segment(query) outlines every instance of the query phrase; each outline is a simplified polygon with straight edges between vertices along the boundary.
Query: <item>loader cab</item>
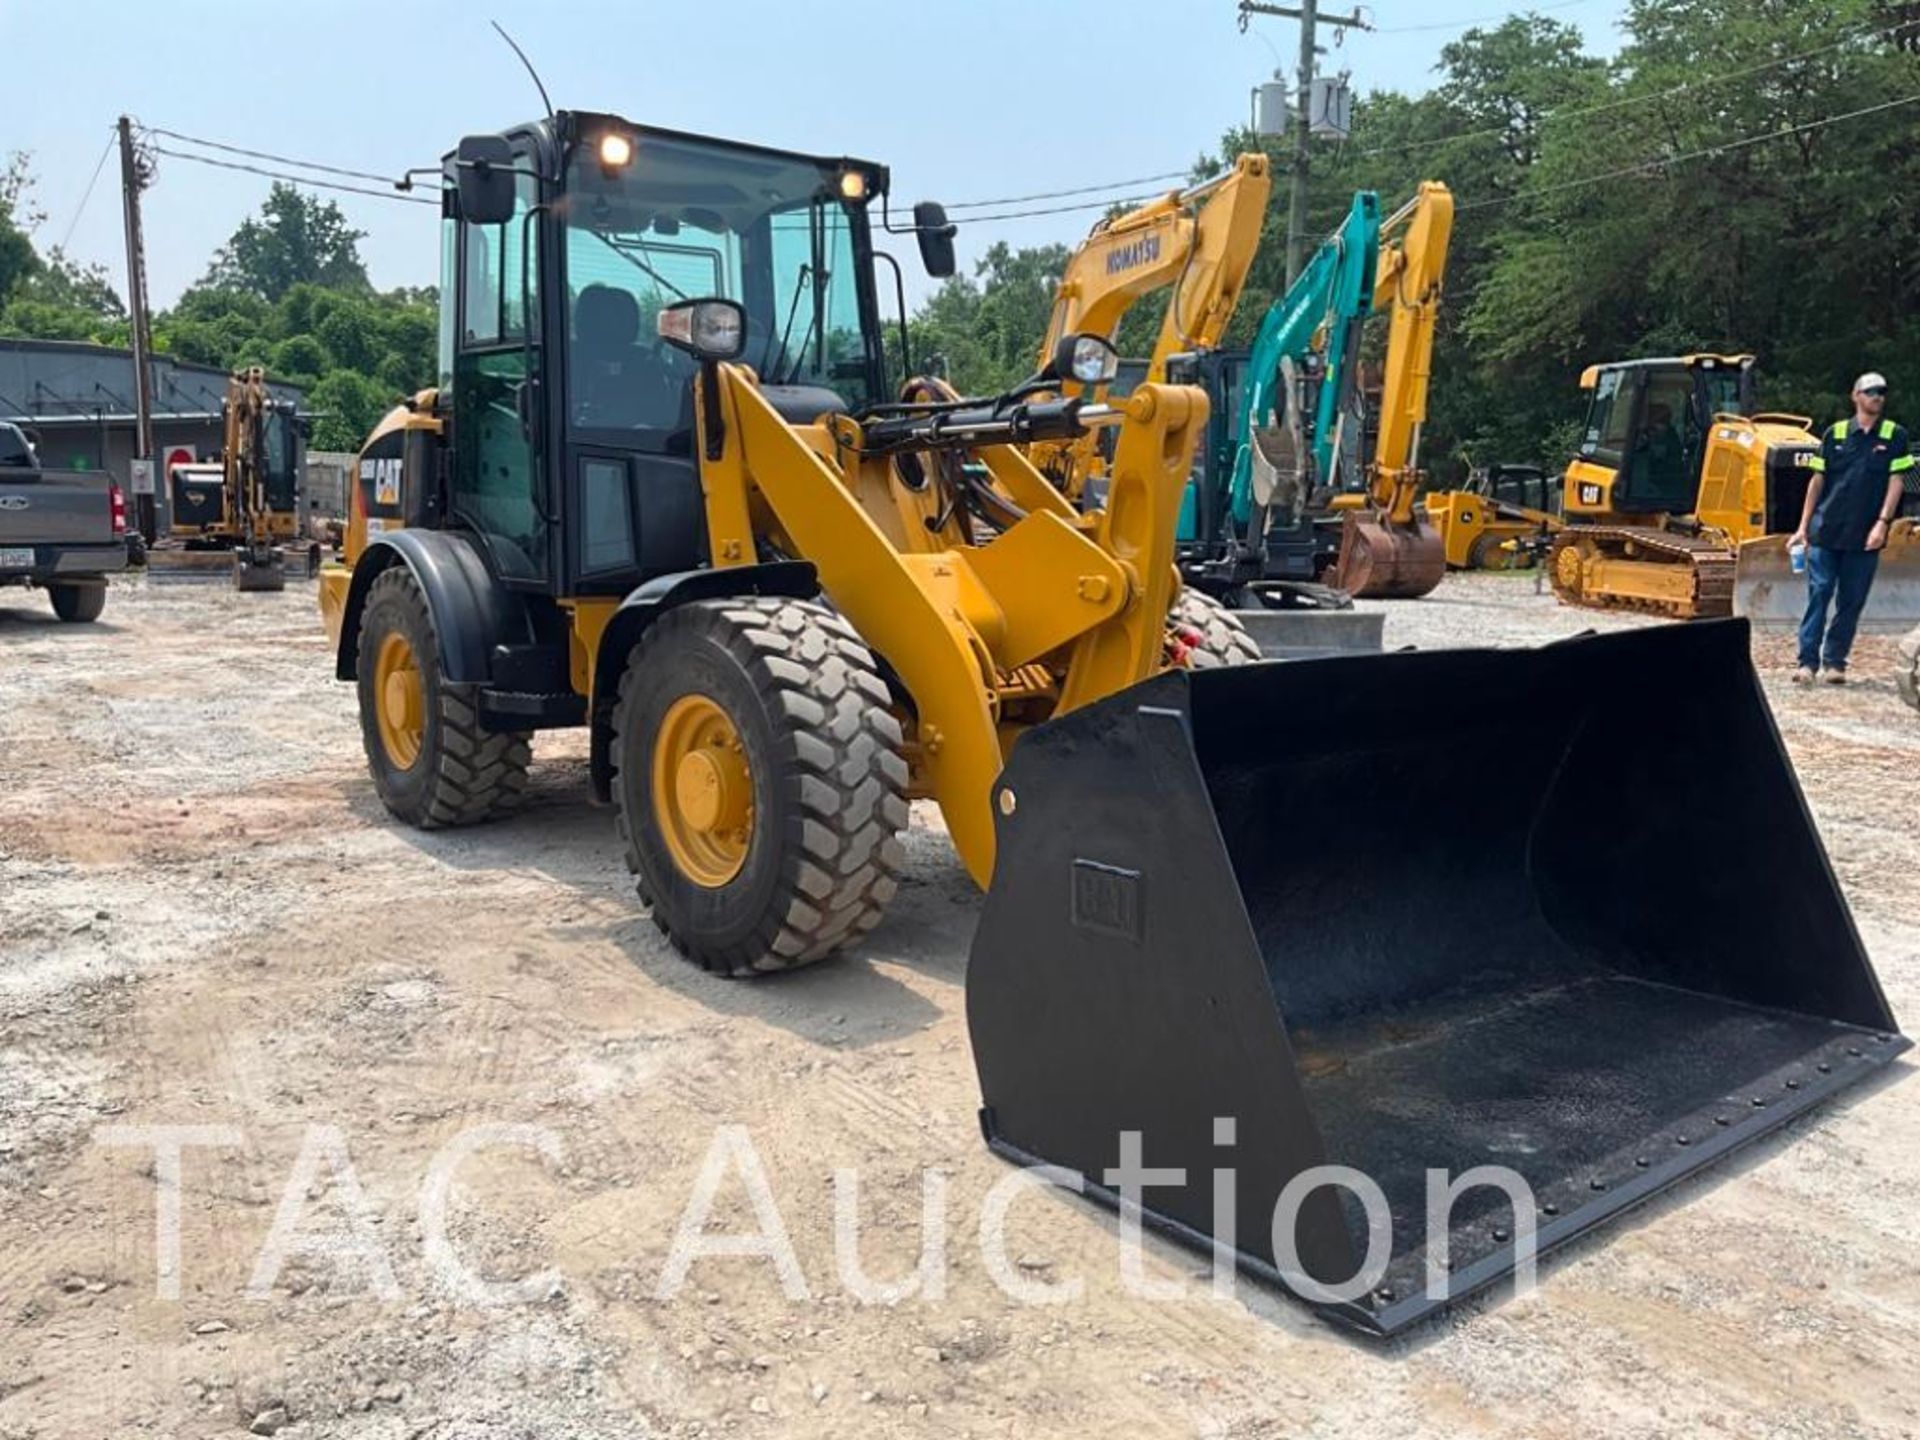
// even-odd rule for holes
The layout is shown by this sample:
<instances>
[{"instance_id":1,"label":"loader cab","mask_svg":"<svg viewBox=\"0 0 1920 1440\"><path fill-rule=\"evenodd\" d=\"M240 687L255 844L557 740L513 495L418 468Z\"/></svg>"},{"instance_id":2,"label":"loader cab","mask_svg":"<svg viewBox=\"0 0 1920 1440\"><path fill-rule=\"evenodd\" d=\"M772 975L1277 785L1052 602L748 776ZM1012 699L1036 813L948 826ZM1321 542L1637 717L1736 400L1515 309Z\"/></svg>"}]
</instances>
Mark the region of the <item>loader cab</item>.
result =
<instances>
[{"instance_id":1,"label":"loader cab","mask_svg":"<svg viewBox=\"0 0 1920 1440\"><path fill-rule=\"evenodd\" d=\"M702 495L694 452L693 359L656 337L655 318L662 309L686 299L720 297L740 303L747 317L745 354L776 409L798 423L886 398L886 371L867 204L888 185L884 167L846 158L825 159L645 127L602 113L566 112L495 136L471 137L443 161L442 303L439 386L449 459L441 471L445 523L475 536L495 577L508 588L560 597L622 596L652 576L696 568L707 560Z\"/></svg>"},{"instance_id":2,"label":"loader cab","mask_svg":"<svg viewBox=\"0 0 1920 1440\"><path fill-rule=\"evenodd\" d=\"M1715 414L1752 414L1753 403L1752 356L1691 355L1591 367L1582 380L1591 395L1579 459L1614 474L1605 508L1625 514L1690 514L1696 507L1707 440Z\"/></svg>"}]
</instances>

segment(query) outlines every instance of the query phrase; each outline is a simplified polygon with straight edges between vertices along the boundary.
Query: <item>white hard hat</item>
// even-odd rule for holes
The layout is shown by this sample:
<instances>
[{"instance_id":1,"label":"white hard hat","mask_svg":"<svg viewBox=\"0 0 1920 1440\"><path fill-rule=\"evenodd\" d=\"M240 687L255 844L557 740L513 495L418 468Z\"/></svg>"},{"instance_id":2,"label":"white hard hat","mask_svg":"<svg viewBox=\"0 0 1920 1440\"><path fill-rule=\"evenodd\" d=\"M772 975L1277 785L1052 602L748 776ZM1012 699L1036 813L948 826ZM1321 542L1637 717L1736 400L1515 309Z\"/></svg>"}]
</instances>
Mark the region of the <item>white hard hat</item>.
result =
<instances>
[{"instance_id":1,"label":"white hard hat","mask_svg":"<svg viewBox=\"0 0 1920 1440\"><path fill-rule=\"evenodd\" d=\"M1884 389L1888 388L1886 378L1877 372L1867 372L1859 377L1853 388L1855 394L1860 392L1875 388Z\"/></svg>"}]
</instances>

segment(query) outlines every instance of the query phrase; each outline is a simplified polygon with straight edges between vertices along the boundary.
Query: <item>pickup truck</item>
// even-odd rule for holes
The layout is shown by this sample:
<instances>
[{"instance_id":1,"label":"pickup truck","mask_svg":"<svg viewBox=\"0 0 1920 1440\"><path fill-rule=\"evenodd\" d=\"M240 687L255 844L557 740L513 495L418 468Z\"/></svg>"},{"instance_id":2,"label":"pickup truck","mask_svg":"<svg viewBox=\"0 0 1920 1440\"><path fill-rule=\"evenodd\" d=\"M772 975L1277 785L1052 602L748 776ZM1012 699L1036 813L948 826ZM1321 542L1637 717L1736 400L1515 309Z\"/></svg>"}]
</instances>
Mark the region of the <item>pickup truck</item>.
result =
<instances>
[{"instance_id":1,"label":"pickup truck","mask_svg":"<svg viewBox=\"0 0 1920 1440\"><path fill-rule=\"evenodd\" d=\"M33 448L17 426L0 421L0 586L44 587L59 620L84 623L97 619L105 606L107 574L125 569L129 559L125 497L108 475L97 471L43 470Z\"/></svg>"}]
</instances>

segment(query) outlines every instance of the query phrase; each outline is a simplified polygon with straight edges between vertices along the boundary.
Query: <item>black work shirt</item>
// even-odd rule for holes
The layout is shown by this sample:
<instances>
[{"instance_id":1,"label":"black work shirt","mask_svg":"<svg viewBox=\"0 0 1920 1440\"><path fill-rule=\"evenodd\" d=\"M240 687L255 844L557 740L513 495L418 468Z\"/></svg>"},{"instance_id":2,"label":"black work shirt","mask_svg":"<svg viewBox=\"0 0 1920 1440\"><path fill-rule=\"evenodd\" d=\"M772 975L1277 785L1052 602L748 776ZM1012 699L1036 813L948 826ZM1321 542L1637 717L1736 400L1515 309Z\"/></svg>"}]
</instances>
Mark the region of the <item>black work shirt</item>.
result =
<instances>
[{"instance_id":1,"label":"black work shirt","mask_svg":"<svg viewBox=\"0 0 1920 1440\"><path fill-rule=\"evenodd\" d=\"M1905 428L1885 419L1863 431L1850 419L1838 422L1825 433L1820 454L1811 465L1824 476L1822 492L1809 527L1809 543L1829 549L1864 551L1871 528L1884 513L1890 476L1911 469L1915 463Z\"/></svg>"}]
</instances>

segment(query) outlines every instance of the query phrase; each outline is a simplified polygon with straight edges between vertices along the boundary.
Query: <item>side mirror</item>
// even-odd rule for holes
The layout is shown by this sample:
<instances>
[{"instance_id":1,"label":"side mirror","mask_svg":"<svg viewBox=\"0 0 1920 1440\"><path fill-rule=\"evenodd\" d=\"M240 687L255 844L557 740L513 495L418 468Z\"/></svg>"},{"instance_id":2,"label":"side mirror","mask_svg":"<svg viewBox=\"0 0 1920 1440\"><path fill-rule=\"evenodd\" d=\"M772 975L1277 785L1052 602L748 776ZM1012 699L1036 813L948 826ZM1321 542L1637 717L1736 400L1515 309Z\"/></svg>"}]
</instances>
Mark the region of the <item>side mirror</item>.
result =
<instances>
[{"instance_id":1,"label":"side mirror","mask_svg":"<svg viewBox=\"0 0 1920 1440\"><path fill-rule=\"evenodd\" d=\"M465 222L481 225L502 224L512 217L515 199L514 152L506 138L497 134L463 137L456 150L455 165L461 217Z\"/></svg>"},{"instance_id":2,"label":"side mirror","mask_svg":"<svg viewBox=\"0 0 1920 1440\"><path fill-rule=\"evenodd\" d=\"M1117 373L1120 358L1114 346L1102 337L1090 334L1068 334L1058 342L1048 364L1045 378L1091 386L1103 385L1112 381Z\"/></svg>"},{"instance_id":3,"label":"side mirror","mask_svg":"<svg viewBox=\"0 0 1920 1440\"><path fill-rule=\"evenodd\" d=\"M951 277L956 273L956 260L954 243L957 227L949 221L943 205L933 201L922 201L914 206L914 226L924 268L930 277L940 279Z\"/></svg>"},{"instance_id":4,"label":"side mirror","mask_svg":"<svg viewBox=\"0 0 1920 1440\"><path fill-rule=\"evenodd\" d=\"M736 302L721 298L686 300L664 308L657 315L656 332L660 338L703 361L727 361L735 359L744 351L746 340L746 318L744 308Z\"/></svg>"}]
</instances>

